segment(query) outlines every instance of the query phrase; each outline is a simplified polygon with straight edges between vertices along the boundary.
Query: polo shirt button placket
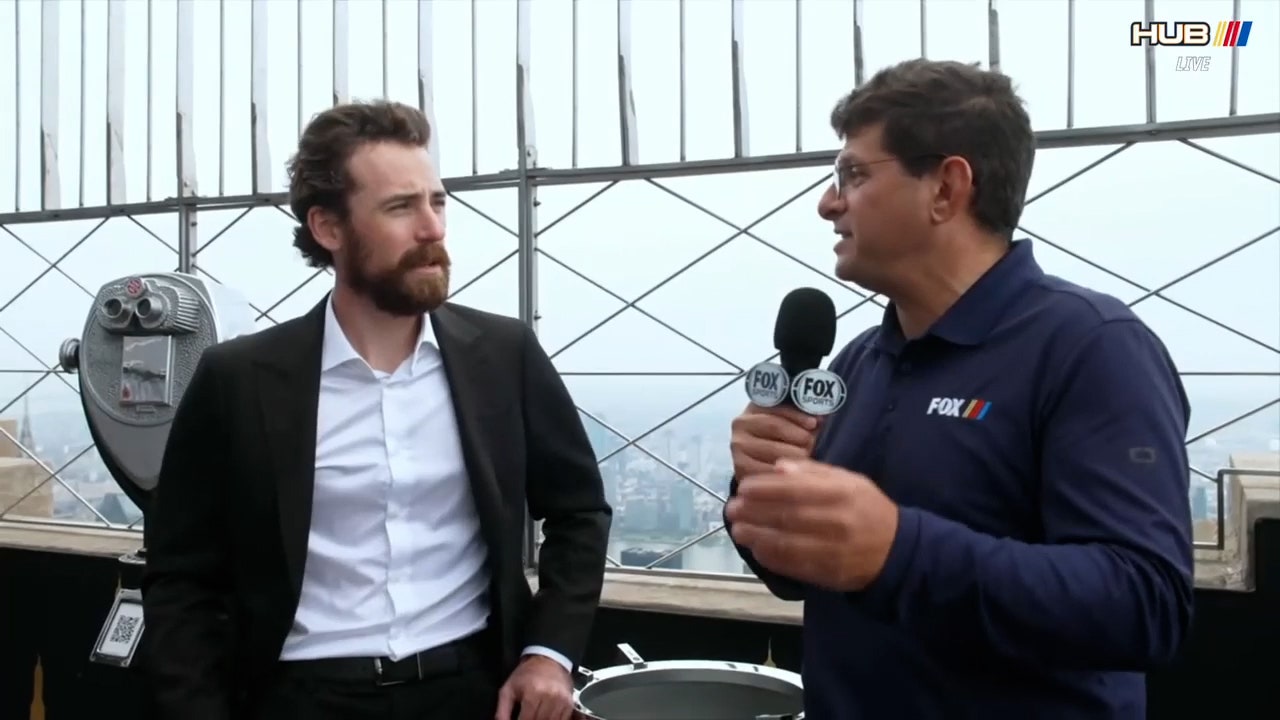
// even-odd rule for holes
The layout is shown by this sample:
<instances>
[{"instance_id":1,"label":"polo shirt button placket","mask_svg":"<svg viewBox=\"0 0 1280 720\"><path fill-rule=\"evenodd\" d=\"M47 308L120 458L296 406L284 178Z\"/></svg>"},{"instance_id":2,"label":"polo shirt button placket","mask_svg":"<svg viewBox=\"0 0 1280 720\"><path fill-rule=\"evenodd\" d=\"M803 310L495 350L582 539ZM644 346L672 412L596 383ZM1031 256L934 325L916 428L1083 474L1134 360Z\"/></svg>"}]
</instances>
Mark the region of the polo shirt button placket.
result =
<instances>
[{"instance_id":1,"label":"polo shirt button placket","mask_svg":"<svg viewBox=\"0 0 1280 720\"><path fill-rule=\"evenodd\" d=\"M912 363L908 360L903 359L898 362L896 370L896 375L905 375L909 374L912 368ZM896 398L891 398L886 406L886 412L892 412L897 408Z\"/></svg>"}]
</instances>

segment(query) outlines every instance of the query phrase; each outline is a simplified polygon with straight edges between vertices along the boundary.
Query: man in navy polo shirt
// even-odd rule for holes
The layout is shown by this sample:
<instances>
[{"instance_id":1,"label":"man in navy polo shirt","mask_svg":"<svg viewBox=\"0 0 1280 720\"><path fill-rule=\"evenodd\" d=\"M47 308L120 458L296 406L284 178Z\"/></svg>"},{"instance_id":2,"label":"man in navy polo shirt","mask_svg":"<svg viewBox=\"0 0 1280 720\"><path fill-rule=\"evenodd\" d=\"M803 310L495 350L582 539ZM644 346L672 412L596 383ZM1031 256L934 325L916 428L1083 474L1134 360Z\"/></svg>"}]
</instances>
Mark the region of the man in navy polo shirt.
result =
<instances>
[{"instance_id":1,"label":"man in navy polo shirt","mask_svg":"<svg viewBox=\"0 0 1280 720\"><path fill-rule=\"evenodd\" d=\"M1028 117L1007 76L956 63L913 60L882 71L835 106L831 123L846 143L818 211L836 230L837 276L891 299L883 320L840 351L829 367L848 384L848 402L821 422L792 410L748 408L733 424L734 481L725 519L742 556L778 597L805 601L803 673L808 717L820 720L1057 718L1098 720L1146 718L1144 671L1175 656L1191 622L1193 564L1185 434L1190 409L1173 363L1158 338L1119 300L1043 273L1028 241L1012 241L1032 169L1035 142Z\"/></svg>"}]
</instances>

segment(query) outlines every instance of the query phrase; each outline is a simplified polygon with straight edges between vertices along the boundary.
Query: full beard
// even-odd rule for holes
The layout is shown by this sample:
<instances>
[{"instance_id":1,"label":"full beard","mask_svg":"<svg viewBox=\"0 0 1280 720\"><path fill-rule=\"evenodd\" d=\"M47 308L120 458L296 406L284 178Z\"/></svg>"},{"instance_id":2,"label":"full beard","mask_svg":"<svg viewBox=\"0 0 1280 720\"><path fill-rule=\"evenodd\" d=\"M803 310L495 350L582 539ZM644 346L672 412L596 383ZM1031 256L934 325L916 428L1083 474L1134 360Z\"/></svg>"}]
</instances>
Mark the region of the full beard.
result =
<instances>
[{"instance_id":1,"label":"full beard","mask_svg":"<svg viewBox=\"0 0 1280 720\"><path fill-rule=\"evenodd\" d=\"M353 291L368 298L378 309L390 315L403 316L416 316L431 312L443 304L448 297L451 260L442 243L431 243L417 246L403 255L396 265L383 271L371 268L371 252L367 244L354 234L353 252L347 257L344 269L345 281ZM421 270L432 265L436 266L436 272Z\"/></svg>"}]
</instances>

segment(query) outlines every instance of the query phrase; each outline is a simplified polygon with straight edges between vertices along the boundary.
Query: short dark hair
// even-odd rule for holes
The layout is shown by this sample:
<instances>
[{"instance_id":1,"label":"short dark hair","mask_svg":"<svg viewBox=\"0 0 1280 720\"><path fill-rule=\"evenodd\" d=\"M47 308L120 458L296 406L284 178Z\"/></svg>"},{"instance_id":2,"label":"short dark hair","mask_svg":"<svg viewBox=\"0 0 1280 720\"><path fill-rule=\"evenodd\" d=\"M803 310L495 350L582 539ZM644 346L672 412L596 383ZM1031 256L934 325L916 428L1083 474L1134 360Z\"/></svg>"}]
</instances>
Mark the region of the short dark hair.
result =
<instances>
[{"instance_id":1,"label":"short dark hair","mask_svg":"<svg viewBox=\"0 0 1280 720\"><path fill-rule=\"evenodd\" d=\"M1021 216L1034 161L1035 141L1030 119L1008 76L979 68L978 64L914 59L880 70L868 81L841 99L831 113L831 125L842 139L874 125L882 124L884 149L898 159L912 176L919 177L936 167L940 157L953 155L965 158L972 167L975 189L971 208L976 221L986 229L1011 237Z\"/></svg>"},{"instance_id":2,"label":"short dark hair","mask_svg":"<svg viewBox=\"0 0 1280 720\"><path fill-rule=\"evenodd\" d=\"M370 142L389 141L423 148L429 143L431 130L423 112L399 101L356 102L334 106L316 115L304 129L299 139L297 151L288 164L290 209L300 224L294 231L294 244L310 267L332 267L333 255L318 243L310 231L307 221L308 212L315 207L331 211L344 220L348 217L348 198L355 187L348 171L348 160L360 146Z\"/></svg>"}]
</instances>

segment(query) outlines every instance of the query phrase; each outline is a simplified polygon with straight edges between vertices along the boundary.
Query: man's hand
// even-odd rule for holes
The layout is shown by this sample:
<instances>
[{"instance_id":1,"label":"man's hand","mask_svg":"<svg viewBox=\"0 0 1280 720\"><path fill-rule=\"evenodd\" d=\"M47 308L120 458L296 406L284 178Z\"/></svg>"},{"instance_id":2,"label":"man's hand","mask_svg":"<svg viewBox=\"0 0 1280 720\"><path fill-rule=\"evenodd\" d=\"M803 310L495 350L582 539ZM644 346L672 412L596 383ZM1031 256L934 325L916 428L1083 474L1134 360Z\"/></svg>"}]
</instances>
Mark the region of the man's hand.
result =
<instances>
[{"instance_id":1,"label":"man's hand","mask_svg":"<svg viewBox=\"0 0 1280 720\"><path fill-rule=\"evenodd\" d=\"M770 408L762 408L750 403L742 414L734 419L731 426L731 451L735 477L739 479L758 474L772 472L777 461L786 458L799 459L808 458L811 454L819 425L819 418L805 414L794 408L781 406Z\"/></svg>"},{"instance_id":2,"label":"man's hand","mask_svg":"<svg viewBox=\"0 0 1280 720\"><path fill-rule=\"evenodd\" d=\"M527 655L520 662L500 690L495 720L512 720L514 708L519 707L518 720L571 720L574 716L573 687L571 675L556 661L542 655Z\"/></svg>"},{"instance_id":3,"label":"man's hand","mask_svg":"<svg viewBox=\"0 0 1280 720\"><path fill-rule=\"evenodd\" d=\"M832 466L808 460L782 460L774 470L739 478L737 492L725 508L735 541L749 549L762 566L796 580L839 591L858 591L870 584L881 572L898 529L898 508L868 477Z\"/></svg>"}]
</instances>

